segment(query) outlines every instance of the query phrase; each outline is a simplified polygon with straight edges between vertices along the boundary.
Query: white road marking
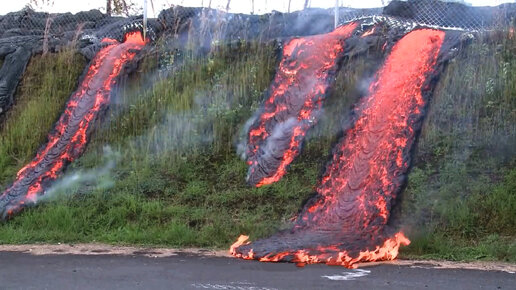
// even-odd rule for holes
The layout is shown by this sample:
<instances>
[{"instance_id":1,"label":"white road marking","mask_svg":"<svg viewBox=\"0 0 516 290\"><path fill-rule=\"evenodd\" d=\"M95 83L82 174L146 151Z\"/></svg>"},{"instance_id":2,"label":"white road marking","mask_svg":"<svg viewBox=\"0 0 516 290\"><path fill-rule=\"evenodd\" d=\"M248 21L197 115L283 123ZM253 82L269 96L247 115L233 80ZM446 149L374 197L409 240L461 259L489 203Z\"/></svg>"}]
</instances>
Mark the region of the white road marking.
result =
<instances>
[{"instance_id":1,"label":"white road marking","mask_svg":"<svg viewBox=\"0 0 516 290\"><path fill-rule=\"evenodd\" d=\"M271 288L256 286L251 285L253 284L247 283L231 283L235 285L222 284L202 283L193 283L192 286L199 289L210 289L231 290L278 290L275 288Z\"/></svg>"},{"instance_id":2,"label":"white road marking","mask_svg":"<svg viewBox=\"0 0 516 290\"><path fill-rule=\"evenodd\" d=\"M369 270L358 269L354 270L351 270L347 272L342 272L342 275L326 275L321 277L326 278L330 280L339 281L345 281L354 280L358 278L366 276L372 272Z\"/></svg>"}]
</instances>

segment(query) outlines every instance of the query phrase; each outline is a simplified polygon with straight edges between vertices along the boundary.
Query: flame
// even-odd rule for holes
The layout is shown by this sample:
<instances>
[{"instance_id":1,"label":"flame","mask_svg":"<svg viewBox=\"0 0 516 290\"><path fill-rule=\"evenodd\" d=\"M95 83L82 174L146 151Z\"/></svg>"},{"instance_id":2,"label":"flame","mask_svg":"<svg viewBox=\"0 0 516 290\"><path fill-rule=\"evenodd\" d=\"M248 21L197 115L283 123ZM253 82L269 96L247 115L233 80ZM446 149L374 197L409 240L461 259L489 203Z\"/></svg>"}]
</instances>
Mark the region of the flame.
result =
<instances>
[{"instance_id":1,"label":"flame","mask_svg":"<svg viewBox=\"0 0 516 290\"><path fill-rule=\"evenodd\" d=\"M281 179L286 173L288 165L293 161L298 154L303 140L307 132L314 124L317 118L316 114L321 108L328 88L332 80L331 76L336 72L338 61L344 51L345 39L350 37L357 26L357 22L340 27L328 34L293 39L286 44L283 49L283 57L270 90L270 95L264 104L263 111L250 130L248 136L247 162L250 166L248 181L257 187L273 183ZM278 139L288 140L288 143L278 150L280 155L278 162L266 170L266 164L271 164L265 160L268 151L263 154L259 153L260 148L267 151L267 143L278 149L275 145ZM281 132L291 136L274 137L270 135L277 129L287 124L294 119L293 126L288 132Z\"/></svg>"},{"instance_id":2,"label":"flame","mask_svg":"<svg viewBox=\"0 0 516 290\"><path fill-rule=\"evenodd\" d=\"M146 42L141 32L139 31L133 31L125 34L124 39L124 43L130 43L140 45L144 45Z\"/></svg>"},{"instance_id":3,"label":"flame","mask_svg":"<svg viewBox=\"0 0 516 290\"><path fill-rule=\"evenodd\" d=\"M422 92L428 89L428 78L434 71L445 36L445 32L431 29L420 29L409 33L396 43L381 69L377 73L376 80L369 88L369 95L362 100L356 110L358 118L352 128L348 129L336 148L333 158L317 188L317 196L312 199L301 213L292 229L277 234L271 238L237 246L231 249L236 257L251 258L266 262L289 261L301 264L322 263L351 267L360 262L396 259L401 245L407 245L411 242L400 232L392 236L388 234L387 224L390 214L391 201L395 199L402 186L403 178L408 169L410 153L423 116L423 111L426 101Z\"/></svg>"},{"instance_id":4,"label":"flame","mask_svg":"<svg viewBox=\"0 0 516 290\"><path fill-rule=\"evenodd\" d=\"M229 253L232 255L236 256L241 255L238 257L244 257L243 255L239 254L236 252L236 248L240 247L240 246L249 244L248 239L249 241L249 236L243 235L241 235L234 244L231 245Z\"/></svg>"},{"instance_id":5,"label":"flame","mask_svg":"<svg viewBox=\"0 0 516 290\"><path fill-rule=\"evenodd\" d=\"M48 142L37 154L35 158L18 172L14 184L0 196L0 213L3 217L10 216L19 211L26 205L35 203L40 195L44 194L45 189L51 181L56 180L68 164L80 156L85 149L88 139L88 131L101 110L109 103L111 89L125 64L134 58L136 54L134 50L142 48L145 44L140 32L126 33L124 44L107 37L101 41L106 45L97 54L93 60L84 79L77 90L70 98L64 112L56 124L53 132L48 135Z\"/></svg>"},{"instance_id":6,"label":"flame","mask_svg":"<svg viewBox=\"0 0 516 290\"><path fill-rule=\"evenodd\" d=\"M364 38L371 35L375 32L375 28L377 27L374 27L369 30L363 33L361 37Z\"/></svg>"},{"instance_id":7,"label":"flame","mask_svg":"<svg viewBox=\"0 0 516 290\"><path fill-rule=\"evenodd\" d=\"M261 262L279 262L288 257L291 262L296 263L300 266L308 264L324 263L330 265L343 266L349 268L356 268L356 264L360 262L385 261L394 260L398 255L400 247L409 245L410 241L401 231L392 237L385 240L381 246L377 246L374 250L368 250L360 251L357 257L352 257L345 251L339 251L337 247L319 247L309 250L286 251L275 254L270 254L257 259ZM252 248L248 253L240 253L235 250L242 245L250 244L247 236L241 235L237 241L231 247L230 254L238 258L250 260L255 258ZM310 254L310 252L318 252L316 255Z\"/></svg>"}]
</instances>

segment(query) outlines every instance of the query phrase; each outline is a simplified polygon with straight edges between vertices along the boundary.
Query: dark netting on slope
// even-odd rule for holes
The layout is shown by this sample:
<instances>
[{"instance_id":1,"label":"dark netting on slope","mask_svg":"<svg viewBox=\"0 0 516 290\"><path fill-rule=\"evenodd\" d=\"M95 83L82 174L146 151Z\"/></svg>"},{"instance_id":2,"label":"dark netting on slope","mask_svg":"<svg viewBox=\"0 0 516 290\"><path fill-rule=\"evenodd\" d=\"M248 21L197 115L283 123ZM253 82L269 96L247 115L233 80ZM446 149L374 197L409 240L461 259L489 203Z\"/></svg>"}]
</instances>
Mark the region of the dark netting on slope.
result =
<instances>
[{"instance_id":1,"label":"dark netting on slope","mask_svg":"<svg viewBox=\"0 0 516 290\"><path fill-rule=\"evenodd\" d=\"M37 12L29 8L24 8L23 10L6 14L0 17L0 38L4 38L12 36L26 35L43 36L46 34L56 36L68 36L68 34L79 33L83 31L92 31L97 30L109 24L121 19L120 17L110 17L97 10L93 10L86 12L80 12L74 15L70 13L60 14L51 14L44 12Z\"/></svg>"},{"instance_id":2,"label":"dark netting on slope","mask_svg":"<svg viewBox=\"0 0 516 290\"><path fill-rule=\"evenodd\" d=\"M516 4L504 4L494 7L475 7L453 2L445 2L437 0L414 0L408 1L392 0L384 8L362 9L340 8L339 13L339 21L341 24L367 18L382 17L394 17L399 20L421 26L438 27L448 29L459 29L472 31L493 30L502 29L508 26L515 18Z\"/></svg>"},{"instance_id":3,"label":"dark netting on slope","mask_svg":"<svg viewBox=\"0 0 516 290\"><path fill-rule=\"evenodd\" d=\"M95 10L73 14L69 13L59 14L51 14L43 12L37 12L29 8L25 8L20 11L9 13L5 15L0 15L0 58L3 62L0 68L0 117L14 104L14 95L19 82L32 55L57 51L72 44L77 47L88 59L92 59L96 53L103 45L102 40L106 38L122 42L126 33L134 31L143 31L143 21L141 16L127 17L112 17ZM155 36L154 29L155 21L149 23L146 35L151 39Z\"/></svg>"},{"instance_id":4,"label":"dark netting on slope","mask_svg":"<svg viewBox=\"0 0 516 290\"><path fill-rule=\"evenodd\" d=\"M160 29L172 34L193 30L210 35L214 38L220 37L228 39L262 37L282 37L294 35L309 35L325 33L334 28L334 9L311 8L290 13L273 12L265 15L235 14L215 9L194 7L196 8L174 6L160 12L157 19L149 19L150 34ZM338 24L348 23L360 19L387 16L412 24L431 27L454 28L473 31L498 29L505 26L515 18L516 4L505 4L494 7L473 7L458 3L435 0L412 0L406 1L394 0L384 2L387 6L369 9L339 8ZM9 13L0 17L0 38L26 35L72 40L80 36L101 39L105 37L121 40L126 28L143 27L143 17L140 13L127 17L109 16L98 10L85 11L74 14L68 13L55 14L35 11L27 7L20 11Z\"/></svg>"},{"instance_id":5,"label":"dark netting on slope","mask_svg":"<svg viewBox=\"0 0 516 290\"><path fill-rule=\"evenodd\" d=\"M49 47L54 48L66 45L73 41L99 41L105 38L115 39L119 41L123 41L123 37L128 31L141 30L143 33L143 15L137 15L128 17L112 16L105 14L98 10L91 10L74 14L68 13L63 13L55 14L44 12L38 12L28 7L19 11L9 13L5 15L0 15L0 39L16 38L21 36L26 37L31 36L37 42L45 41ZM150 38L155 36L154 29L156 26L156 20L149 20L147 32Z\"/></svg>"}]
</instances>

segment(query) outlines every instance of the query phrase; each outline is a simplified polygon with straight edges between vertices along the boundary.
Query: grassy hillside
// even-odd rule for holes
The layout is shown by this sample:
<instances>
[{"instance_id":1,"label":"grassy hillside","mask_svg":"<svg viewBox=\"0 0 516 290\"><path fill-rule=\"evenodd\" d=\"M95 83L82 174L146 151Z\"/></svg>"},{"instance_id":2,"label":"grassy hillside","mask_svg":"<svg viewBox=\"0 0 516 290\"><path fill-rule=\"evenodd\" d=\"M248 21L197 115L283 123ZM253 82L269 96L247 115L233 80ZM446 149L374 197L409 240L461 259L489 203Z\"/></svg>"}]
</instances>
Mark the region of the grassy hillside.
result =
<instances>
[{"instance_id":1,"label":"grassy hillside","mask_svg":"<svg viewBox=\"0 0 516 290\"><path fill-rule=\"evenodd\" d=\"M450 259L468 258L473 259L483 257L516 261L516 73L515 40L502 34L494 34L475 42L450 64L442 78L430 106L430 111L425 121L415 158L415 162L403 200L404 214L413 218L405 218L415 222L408 226L415 228L413 243L404 253L408 254L443 257Z\"/></svg>"},{"instance_id":2,"label":"grassy hillside","mask_svg":"<svg viewBox=\"0 0 516 290\"><path fill-rule=\"evenodd\" d=\"M137 73L131 77L115 98L108 114L95 133L85 155L72 165L69 171L95 176L84 182L61 188L54 198L0 226L0 243L53 242L88 242L129 243L180 246L227 247L241 233L250 234L252 239L266 236L287 225L313 191L334 142L358 97L362 81L372 70L362 57L351 59L338 75L336 85L326 105L324 117L311 132L303 154L292 165L288 174L279 183L257 189L245 185L247 166L236 153L245 123L259 106L274 74L277 63L277 45L240 42L214 49L208 57L198 57L194 51L183 51L179 54L162 51L148 56ZM516 191L515 148L516 142L516 57L511 53L516 47L516 41L504 35L493 35L474 41L448 66L432 100L417 149L408 185L396 210L404 223L414 243L401 253L405 256L442 257L452 259L500 259L516 261ZM165 62L175 70L168 75L154 73L156 64ZM2 166L2 185L13 178L14 169ZM1 138L11 133L12 129L0 131ZM68 95L73 88L59 85ZM52 78L57 80L60 70L56 70ZM27 111L17 104L17 110Z\"/></svg>"},{"instance_id":3,"label":"grassy hillside","mask_svg":"<svg viewBox=\"0 0 516 290\"><path fill-rule=\"evenodd\" d=\"M15 98L15 105L12 110L8 111L0 122L0 184L4 187L12 180L16 172L28 162L35 154L37 150L45 141L48 134L62 112L70 94L75 88L85 65L85 61L82 57L70 50L66 50L58 54L48 54L44 56L39 55L32 58L28 66Z\"/></svg>"}]
</instances>

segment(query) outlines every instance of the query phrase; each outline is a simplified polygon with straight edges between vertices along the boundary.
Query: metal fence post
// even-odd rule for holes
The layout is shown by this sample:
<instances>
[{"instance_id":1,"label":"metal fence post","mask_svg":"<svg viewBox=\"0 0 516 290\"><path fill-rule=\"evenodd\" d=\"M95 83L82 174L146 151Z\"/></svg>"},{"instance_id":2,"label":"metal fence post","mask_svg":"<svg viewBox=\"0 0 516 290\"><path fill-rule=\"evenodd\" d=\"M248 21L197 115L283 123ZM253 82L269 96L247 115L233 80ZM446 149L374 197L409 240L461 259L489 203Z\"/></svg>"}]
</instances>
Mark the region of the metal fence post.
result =
<instances>
[{"instance_id":1,"label":"metal fence post","mask_svg":"<svg viewBox=\"0 0 516 290\"><path fill-rule=\"evenodd\" d=\"M147 0L143 0L143 34L144 42L146 39L147 21Z\"/></svg>"},{"instance_id":2,"label":"metal fence post","mask_svg":"<svg viewBox=\"0 0 516 290\"><path fill-rule=\"evenodd\" d=\"M338 25L339 21L339 0L335 0L334 17L334 28L336 29Z\"/></svg>"}]
</instances>

